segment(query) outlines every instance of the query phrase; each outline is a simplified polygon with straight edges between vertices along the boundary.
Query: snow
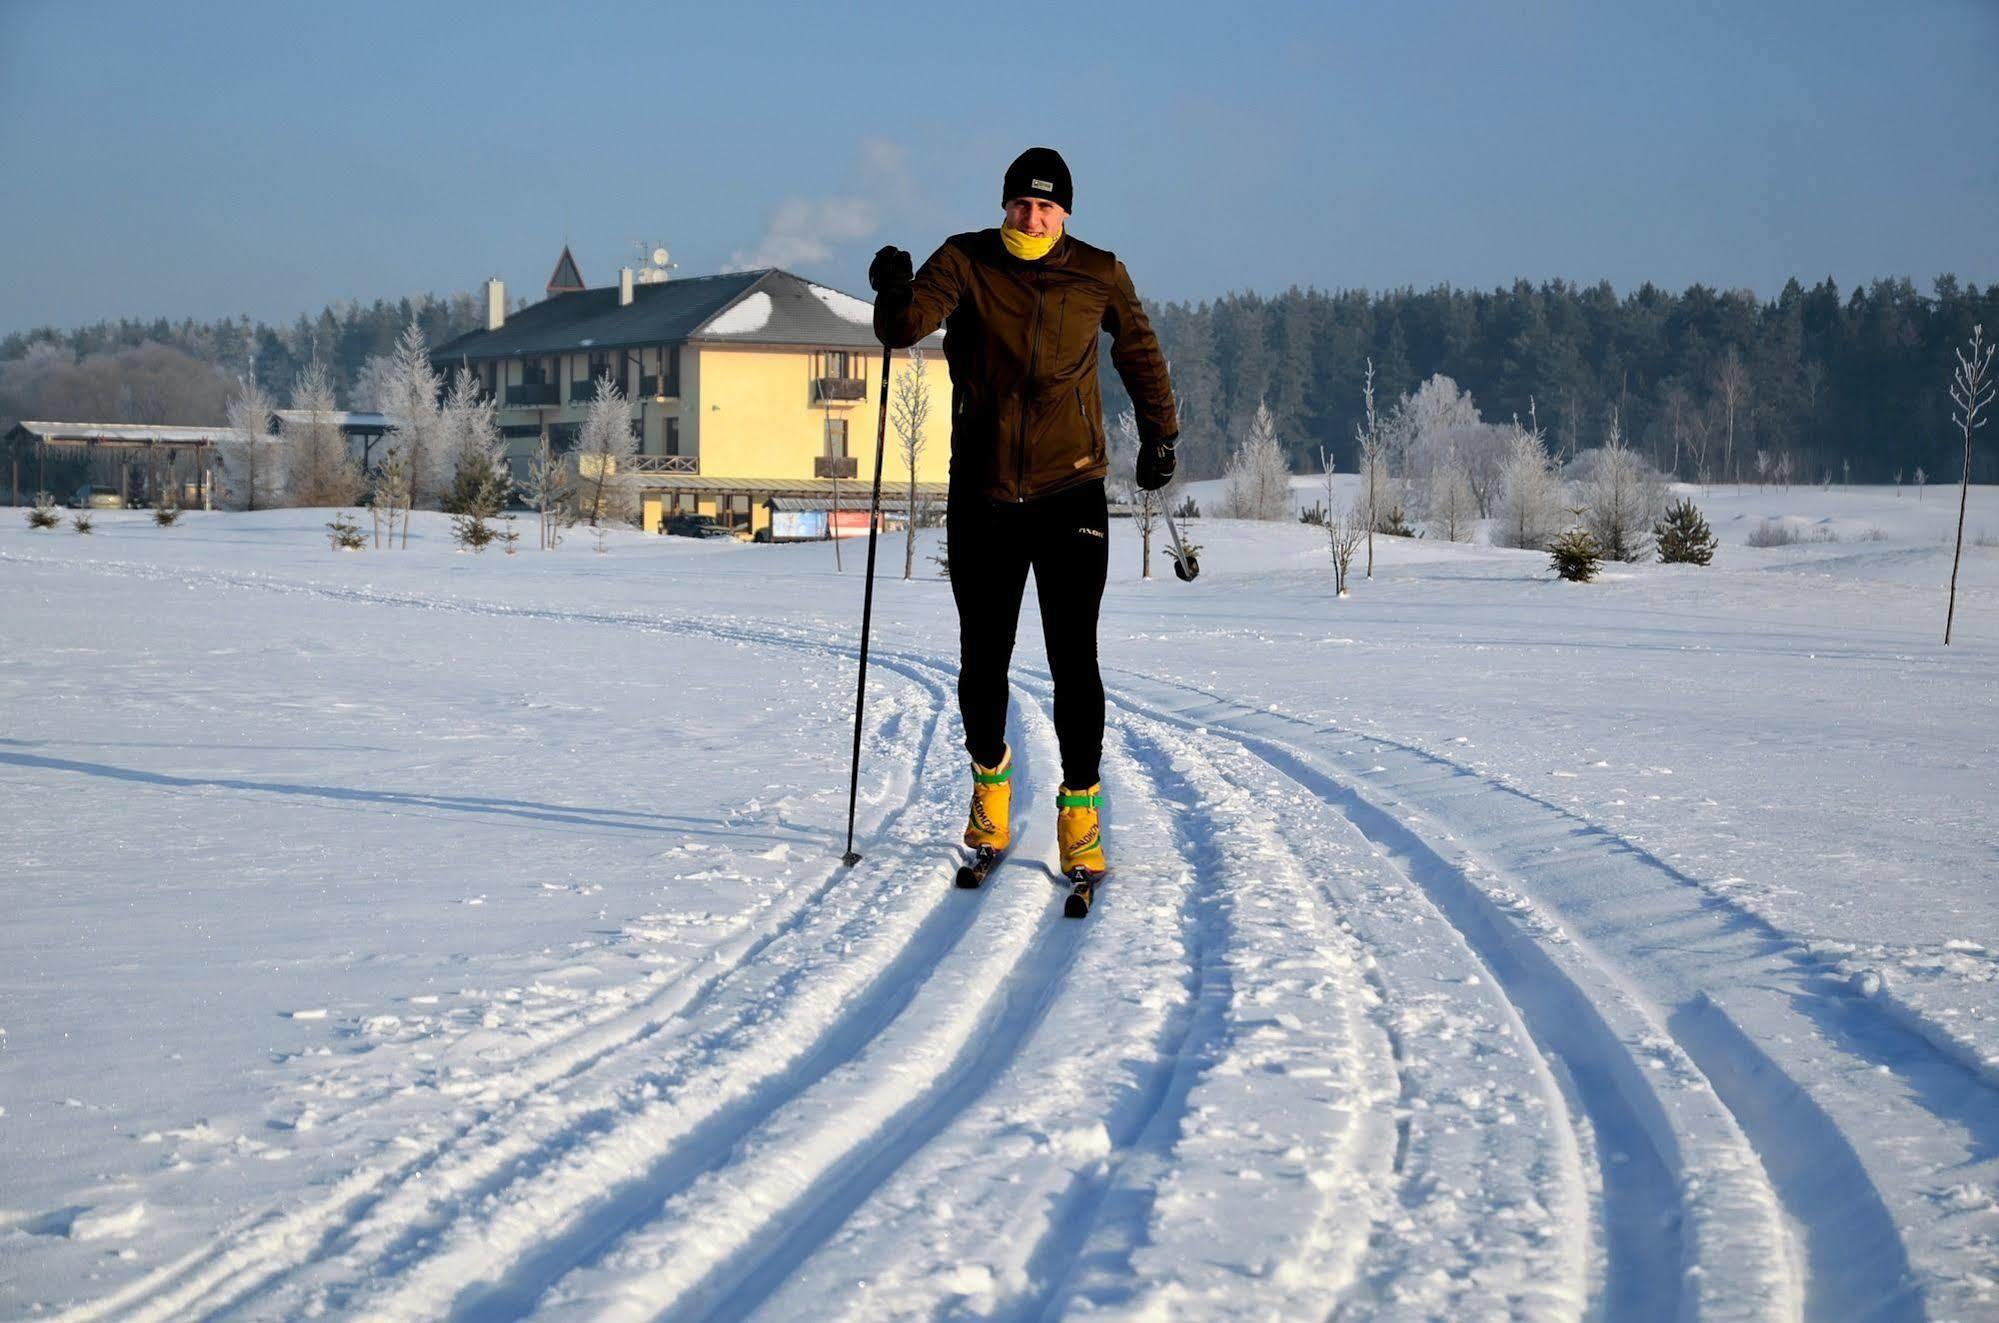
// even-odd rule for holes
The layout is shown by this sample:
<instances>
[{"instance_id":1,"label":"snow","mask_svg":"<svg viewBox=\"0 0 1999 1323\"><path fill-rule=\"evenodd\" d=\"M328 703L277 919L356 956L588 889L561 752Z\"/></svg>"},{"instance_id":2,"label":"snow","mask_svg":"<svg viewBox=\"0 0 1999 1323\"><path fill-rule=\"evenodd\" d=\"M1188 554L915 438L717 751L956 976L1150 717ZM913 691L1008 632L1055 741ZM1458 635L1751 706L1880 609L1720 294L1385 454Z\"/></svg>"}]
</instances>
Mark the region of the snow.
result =
<instances>
[{"instance_id":1,"label":"snow","mask_svg":"<svg viewBox=\"0 0 1999 1323\"><path fill-rule=\"evenodd\" d=\"M367 1318L1453 1317L1799 1319L1991 1316L1999 1307L1999 764L1999 550L1967 540L1953 646L1939 645L1955 491L1688 489L1723 541L1713 567L1619 566L1590 586L1555 583L1538 553L1377 538L1375 573L1338 600L1318 529L1196 519L1202 578L1138 580L1135 532L1118 523L1104 621L1108 885L1088 922L1063 921L1052 861L1053 698L1030 618L1015 662L1019 848L975 894L950 886L963 794L948 583L878 582L855 866L842 868L860 574L823 545L697 544L624 532L515 556L458 554L442 516L418 515L408 552L330 553L320 511L193 513L162 531L142 512L105 512L90 539L0 522L0 857L12 885L0 934L0 1316ZM1838 540L1747 546L1765 520L1827 530ZM1999 533L1999 489L1973 490L1969 531Z\"/></svg>"},{"instance_id":2,"label":"snow","mask_svg":"<svg viewBox=\"0 0 1999 1323\"><path fill-rule=\"evenodd\" d=\"M720 335L744 335L756 333L764 328L773 313L774 305L769 293L757 289L709 321L702 328L703 334Z\"/></svg>"},{"instance_id":3,"label":"snow","mask_svg":"<svg viewBox=\"0 0 1999 1323\"><path fill-rule=\"evenodd\" d=\"M872 329L873 324L873 307L865 301L840 291L808 282L811 291L829 310L848 322Z\"/></svg>"}]
</instances>

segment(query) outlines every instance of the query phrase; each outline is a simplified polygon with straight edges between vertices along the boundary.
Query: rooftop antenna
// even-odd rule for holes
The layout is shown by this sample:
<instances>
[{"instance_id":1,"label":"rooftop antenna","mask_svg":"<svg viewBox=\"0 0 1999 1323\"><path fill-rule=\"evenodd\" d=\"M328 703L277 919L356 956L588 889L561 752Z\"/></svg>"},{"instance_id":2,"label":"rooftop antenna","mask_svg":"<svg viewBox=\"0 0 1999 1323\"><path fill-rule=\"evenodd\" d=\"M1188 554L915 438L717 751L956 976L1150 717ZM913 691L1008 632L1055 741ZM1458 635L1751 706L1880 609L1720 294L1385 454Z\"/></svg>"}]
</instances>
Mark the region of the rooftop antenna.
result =
<instances>
[{"instance_id":1,"label":"rooftop antenna","mask_svg":"<svg viewBox=\"0 0 1999 1323\"><path fill-rule=\"evenodd\" d=\"M668 249L662 245L651 245L642 241L635 241L634 245L642 254L642 264L636 275L636 283L645 284L664 283L670 279L670 271L678 265L671 261Z\"/></svg>"}]
</instances>

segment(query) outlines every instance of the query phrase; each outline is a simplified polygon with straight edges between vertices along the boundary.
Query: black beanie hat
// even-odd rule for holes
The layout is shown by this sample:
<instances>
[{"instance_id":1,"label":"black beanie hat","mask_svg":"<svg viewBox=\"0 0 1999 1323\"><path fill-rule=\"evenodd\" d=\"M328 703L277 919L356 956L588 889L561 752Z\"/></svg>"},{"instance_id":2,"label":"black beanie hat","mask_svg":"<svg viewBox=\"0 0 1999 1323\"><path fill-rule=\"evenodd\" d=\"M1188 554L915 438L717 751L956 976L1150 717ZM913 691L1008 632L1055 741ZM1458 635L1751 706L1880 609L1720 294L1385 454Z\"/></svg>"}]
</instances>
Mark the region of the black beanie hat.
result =
<instances>
[{"instance_id":1,"label":"black beanie hat","mask_svg":"<svg viewBox=\"0 0 1999 1323\"><path fill-rule=\"evenodd\" d=\"M1060 154L1051 148L1033 147L1022 153L1007 170L1004 181L1002 205L1021 197L1038 197L1052 201L1066 212L1073 212L1073 189L1069 169Z\"/></svg>"}]
</instances>

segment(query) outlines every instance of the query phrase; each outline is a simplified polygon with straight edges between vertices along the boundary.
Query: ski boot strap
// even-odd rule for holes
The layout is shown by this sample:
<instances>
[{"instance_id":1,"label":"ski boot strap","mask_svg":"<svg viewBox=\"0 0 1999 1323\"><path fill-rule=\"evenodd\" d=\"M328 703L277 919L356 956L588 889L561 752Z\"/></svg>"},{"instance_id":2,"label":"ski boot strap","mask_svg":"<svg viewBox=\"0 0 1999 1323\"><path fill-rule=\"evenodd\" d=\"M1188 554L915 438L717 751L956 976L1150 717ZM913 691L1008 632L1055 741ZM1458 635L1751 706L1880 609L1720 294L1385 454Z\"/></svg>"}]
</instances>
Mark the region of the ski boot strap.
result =
<instances>
[{"instance_id":1,"label":"ski boot strap","mask_svg":"<svg viewBox=\"0 0 1999 1323\"><path fill-rule=\"evenodd\" d=\"M1064 787L1058 792L1057 801L1058 808L1086 808L1095 809L1101 807L1101 794L1095 791L1074 792Z\"/></svg>"},{"instance_id":2,"label":"ski boot strap","mask_svg":"<svg viewBox=\"0 0 1999 1323\"><path fill-rule=\"evenodd\" d=\"M989 785L1005 784L1010 781L1013 769L1009 759L999 770L987 771L974 762L974 779L976 784Z\"/></svg>"}]
</instances>

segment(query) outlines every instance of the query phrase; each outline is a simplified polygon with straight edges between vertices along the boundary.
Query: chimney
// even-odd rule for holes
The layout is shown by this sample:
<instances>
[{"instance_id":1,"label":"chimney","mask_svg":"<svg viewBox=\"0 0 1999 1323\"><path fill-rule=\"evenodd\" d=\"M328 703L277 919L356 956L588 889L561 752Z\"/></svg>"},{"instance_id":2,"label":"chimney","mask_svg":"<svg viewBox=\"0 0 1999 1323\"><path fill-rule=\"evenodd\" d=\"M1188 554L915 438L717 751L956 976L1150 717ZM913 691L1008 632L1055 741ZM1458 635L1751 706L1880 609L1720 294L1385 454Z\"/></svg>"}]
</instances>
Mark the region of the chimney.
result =
<instances>
[{"instance_id":1,"label":"chimney","mask_svg":"<svg viewBox=\"0 0 1999 1323\"><path fill-rule=\"evenodd\" d=\"M619 306L627 306L632 303L634 295L634 273L631 267L623 267L620 272L619 297Z\"/></svg>"},{"instance_id":2,"label":"chimney","mask_svg":"<svg viewBox=\"0 0 1999 1323\"><path fill-rule=\"evenodd\" d=\"M485 284L486 298L485 329L489 331L498 330L504 325L506 314L505 289L503 282L498 277L489 279Z\"/></svg>"}]
</instances>

